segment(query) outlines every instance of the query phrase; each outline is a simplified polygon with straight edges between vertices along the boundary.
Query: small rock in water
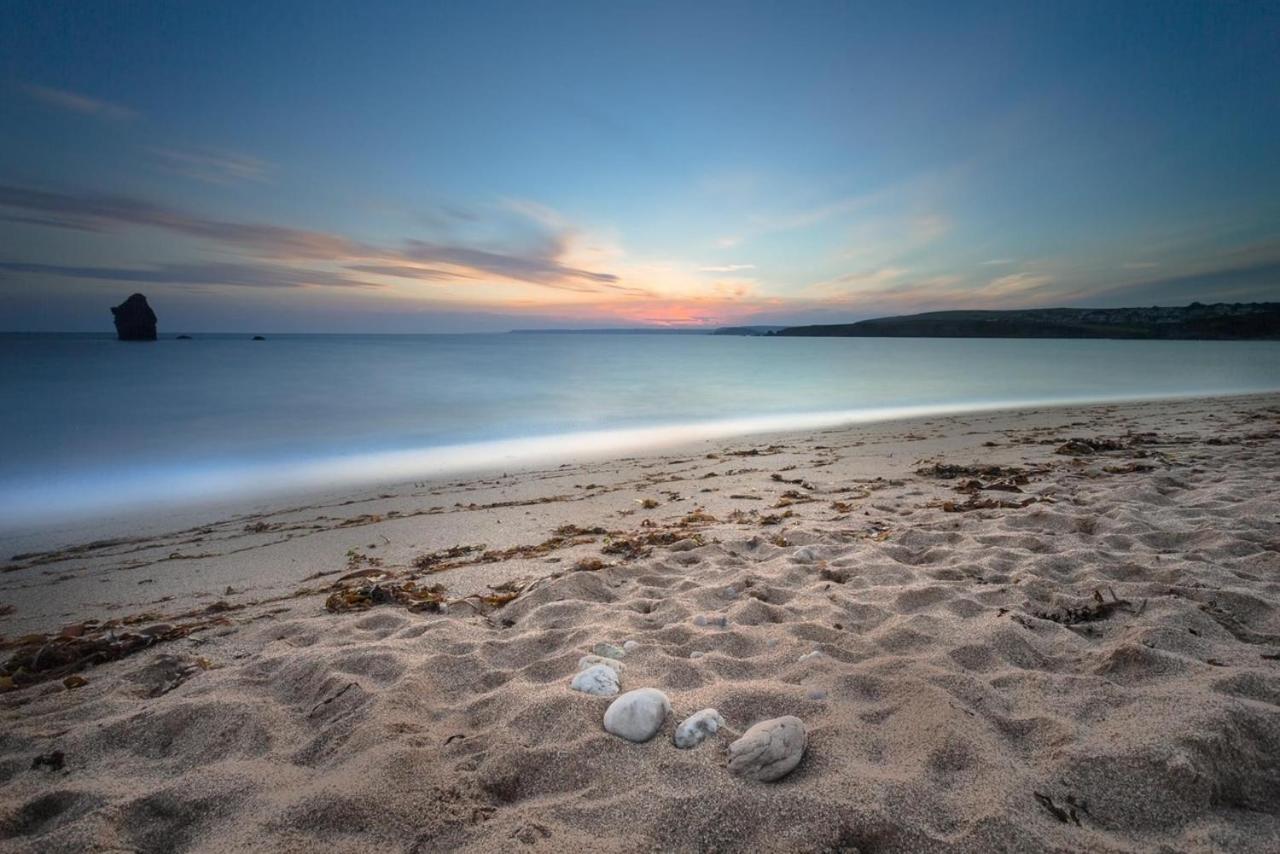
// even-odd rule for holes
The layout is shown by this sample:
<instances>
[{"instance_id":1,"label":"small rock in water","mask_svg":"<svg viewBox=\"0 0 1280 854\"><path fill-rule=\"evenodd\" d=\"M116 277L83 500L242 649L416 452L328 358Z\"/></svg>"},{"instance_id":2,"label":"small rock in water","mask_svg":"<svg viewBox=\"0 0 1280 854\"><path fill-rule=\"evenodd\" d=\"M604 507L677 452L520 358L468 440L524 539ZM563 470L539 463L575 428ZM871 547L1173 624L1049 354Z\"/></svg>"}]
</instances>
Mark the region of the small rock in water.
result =
<instances>
[{"instance_id":1,"label":"small rock in water","mask_svg":"<svg viewBox=\"0 0 1280 854\"><path fill-rule=\"evenodd\" d=\"M630 691L620 696L611 703L604 716L603 724L606 732L637 743L648 741L658 732L671 708L670 701L663 692L652 688L643 688Z\"/></svg>"},{"instance_id":2,"label":"small rock in water","mask_svg":"<svg viewBox=\"0 0 1280 854\"><path fill-rule=\"evenodd\" d=\"M573 679L570 686L573 690L596 696L613 696L617 694L620 688L619 683L619 675L615 670L603 664L595 664L579 672Z\"/></svg>"},{"instance_id":3,"label":"small rock in water","mask_svg":"<svg viewBox=\"0 0 1280 854\"><path fill-rule=\"evenodd\" d=\"M715 708L706 708L691 715L677 726L674 736L674 742L677 748L688 749L695 747L709 736L715 734L724 723L723 718Z\"/></svg>"},{"instance_id":4,"label":"small rock in water","mask_svg":"<svg viewBox=\"0 0 1280 854\"><path fill-rule=\"evenodd\" d=\"M596 665L603 665L612 669L620 676L625 667L623 663L615 659L592 654L588 654L581 657L578 662L578 670L585 670Z\"/></svg>"},{"instance_id":5,"label":"small rock in water","mask_svg":"<svg viewBox=\"0 0 1280 854\"><path fill-rule=\"evenodd\" d=\"M633 650L640 645L638 641L634 640L627 640L623 645L624 651L629 652Z\"/></svg>"},{"instance_id":6,"label":"small rock in water","mask_svg":"<svg viewBox=\"0 0 1280 854\"><path fill-rule=\"evenodd\" d=\"M726 615L712 615L700 614L694 617L693 622L695 625L700 627L711 626L723 628L728 626L728 619Z\"/></svg>"},{"instance_id":7,"label":"small rock in water","mask_svg":"<svg viewBox=\"0 0 1280 854\"><path fill-rule=\"evenodd\" d=\"M780 779L792 771L801 762L807 743L807 735L803 722L794 716L784 716L757 723L730 745L728 769L733 774L764 782Z\"/></svg>"},{"instance_id":8,"label":"small rock in water","mask_svg":"<svg viewBox=\"0 0 1280 854\"><path fill-rule=\"evenodd\" d=\"M616 659L621 659L625 654L625 650L622 648L610 643L601 642L596 644L592 650L593 653L604 658Z\"/></svg>"}]
</instances>

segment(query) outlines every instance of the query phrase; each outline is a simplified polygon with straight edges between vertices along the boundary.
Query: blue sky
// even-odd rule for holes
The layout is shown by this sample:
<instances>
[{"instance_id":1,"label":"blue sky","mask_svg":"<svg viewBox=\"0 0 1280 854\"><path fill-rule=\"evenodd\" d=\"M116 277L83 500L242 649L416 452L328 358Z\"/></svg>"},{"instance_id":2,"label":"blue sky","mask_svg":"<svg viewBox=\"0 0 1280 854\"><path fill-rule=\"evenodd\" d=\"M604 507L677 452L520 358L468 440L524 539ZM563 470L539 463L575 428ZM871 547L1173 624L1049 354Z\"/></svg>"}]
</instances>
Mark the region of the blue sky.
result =
<instances>
[{"instance_id":1,"label":"blue sky","mask_svg":"<svg viewBox=\"0 0 1280 854\"><path fill-rule=\"evenodd\" d=\"M0 328L15 330L110 329L107 306L140 289L171 331L471 331L527 326L690 325L831 321L942 308L1152 304L1280 299L1280 5L1269 3L359 3L17 3L9 4L0 45Z\"/></svg>"}]
</instances>

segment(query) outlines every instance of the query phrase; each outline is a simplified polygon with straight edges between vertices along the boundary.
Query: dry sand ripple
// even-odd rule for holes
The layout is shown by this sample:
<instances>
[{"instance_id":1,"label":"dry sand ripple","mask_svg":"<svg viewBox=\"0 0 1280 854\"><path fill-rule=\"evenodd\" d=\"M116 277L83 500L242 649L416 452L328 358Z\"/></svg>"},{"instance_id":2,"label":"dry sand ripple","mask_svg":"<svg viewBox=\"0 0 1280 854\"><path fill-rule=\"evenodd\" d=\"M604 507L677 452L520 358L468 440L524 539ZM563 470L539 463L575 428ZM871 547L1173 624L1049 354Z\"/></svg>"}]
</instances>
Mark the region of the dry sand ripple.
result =
<instances>
[{"instance_id":1,"label":"dry sand ripple","mask_svg":"<svg viewBox=\"0 0 1280 854\"><path fill-rule=\"evenodd\" d=\"M576 479L586 500L521 505L443 532L460 543L495 542L498 521L517 526L516 538L570 524L611 532L420 577L443 584L454 603L445 613L415 613L396 603L328 614L321 591L228 611L225 623L82 673L88 684L68 691L55 681L0 695L0 846L14 851L183 850L975 851L1280 851L1280 398L1263 396L938 419L731 445L684 456L584 466L570 474L513 476L511 489L527 497ZM655 739L636 745L605 733L600 722L610 699L569 690L580 659L601 642L627 642L621 689L660 688L675 707ZM768 785L730 775L725 748L759 720L790 715L805 721L809 747L796 771ZM387 535L380 566L407 578L412 552L450 545L423 533L438 517L428 514L373 527ZM704 707L718 709L726 725L694 750L671 744L676 723ZM457 599L505 581L524 591L502 607L462 605ZM1070 438L1119 437L1118 447L1079 454L1054 452ZM1025 474L938 472L937 464L1018 468ZM307 564L277 586L297 585Z\"/></svg>"}]
</instances>

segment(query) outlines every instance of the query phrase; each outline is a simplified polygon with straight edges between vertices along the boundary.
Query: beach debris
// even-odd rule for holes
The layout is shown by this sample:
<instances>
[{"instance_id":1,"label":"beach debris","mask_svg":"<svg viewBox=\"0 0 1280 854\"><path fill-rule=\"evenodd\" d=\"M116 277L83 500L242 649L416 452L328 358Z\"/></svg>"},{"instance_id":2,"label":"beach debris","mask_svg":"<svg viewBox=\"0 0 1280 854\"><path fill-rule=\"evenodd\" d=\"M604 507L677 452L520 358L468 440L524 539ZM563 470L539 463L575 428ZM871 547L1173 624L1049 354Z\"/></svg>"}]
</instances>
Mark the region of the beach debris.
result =
<instances>
[{"instance_id":1,"label":"beach debris","mask_svg":"<svg viewBox=\"0 0 1280 854\"><path fill-rule=\"evenodd\" d=\"M607 564L599 558L593 557L584 557L571 566L570 571L577 572L594 572L605 568Z\"/></svg>"},{"instance_id":2,"label":"beach debris","mask_svg":"<svg viewBox=\"0 0 1280 854\"><path fill-rule=\"evenodd\" d=\"M437 571L441 565L461 559L485 550L485 545L458 545L445 549L420 555L412 561L412 565L418 569L428 571Z\"/></svg>"},{"instance_id":3,"label":"beach debris","mask_svg":"<svg viewBox=\"0 0 1280 854\"><path fill-rule=\"evenodd\" d=\"M611 643L605 642L601 642L594 645L592 652L596 655L606 659L618 660L624 657L626 653L623 648Z\"/></svg>"},{"instance_id":4,"label":"beach debris","mask_svg":"<svg viewBox=\"0 0 1280 854\"><path fill-rule=\"evenodd\" d=\"M609 667L619 674L625 669L625 665L619 660L594 654L588 654L582 656L578 661L578 669L581 671L597 665L603 665Z\"/></svg>"},{"instance_id":5,"label":"beach debris","mask_svg":"<svg viewBox=\"0 0 1280 854\"><path fill-rule=\"evenodd\" d=\"M65 753L58 749L47 754L42 754L35 757L32 762L31 766L31 770L37 770L41 768L47 768L50 772L55 772L63 770L65 763Z\"/></svg>"},{"instance_id":6,"label":"beach debris","mask_svg":"<svg viewBox=\"0 0 1280 854\"><path fill-rule=\"evenodd\" d=\"M659 530L627 536L623 535L610 535L606 543L601 549L602 553L621 555L625 561L648 556L655 545L668 546L685 539L691 539L698 545L704 544L701 535L679 530Z\"/></svg>"},{"instance_id":7,"label":"beach debris","mask_svg":"<svg viewBox=\"0 0 1280 854\"><path fill-rule=\"evenodd\" d=\"M1051 796L1033 790L1032 794L1036 801L1051 815L1060 822L1066 824L1074 823L1078 827L1082 826L1079 816L1080 811L1089 815L1087 802L1080 800L1069 794L1065 797L1066 804L1065 808L1056 804Z\"/></svg>"},{"instance_id":8,"label":"beach debris","mask_svg":"<svg viewBox=\"0 0 1280 854\"><path fill-rule=\"evenodd\" d=\"M653 688L641 688L624 693L611 703L605 713L603 721L604 729L611 734L636 743L646 742L658 732L672 708L668 697L662 692Z\"/></svg>"},{"instance_id":9,"label":"beach debris","mask_svg":"<svg viewBox=\"0 0 1280 854\"><path fill-rule=\"evenodd\" d=\"M76 689L84 686L88 684L88 680L82 676L76 674L63 678L63 684L66 689Z\"/></svg>"},{"instance_id":10,"label":"beach debris","mask_svg":"<svg viewBox=\"0 0 1280 854\"><path fill-rule=\"evenodd\" d=\"M708 737L714 735L724 724L724 720L720 713L714 708L705 708L689 716L677 726L674 735L674 745L680 749L690 749L697 746Z\"/></svg>"},{"instance_id":11,"label":"beach debris","mask_svg":"<svg viewBox=\"0 0 1280 854\"><path fill-rule=\"evenodd\" d=\"M202 670L210 669L212 665L207 659L182 656L165 653L157 655L143 668L126 678L139 685L138 696L145 698L155 698L173 691L193 675Z\"/></svg>"},{"instance_id":12,"label":"beach debris","mask_svg":"<svg viewBox=\"0 0 1280 854\"><path fill-rule=\"evenodd\" d=\"M1071 438L1062 443L1055 451L1055 454L1073 456L1087 456L1100 453L1128 450L1141 446L1162 443L1170 443L1186 441L1170 437L1164 440L1159 434L1152 432L1130 433L1120 437Z\"/></svg>"},{"instance_id":13,"label":"beach debris","mask_svg":"<svg viewBox=\"0 0 1280 854\"><path fill-rule=\"evenodd\" d=\"M157 622L159 615L147 613L102 622L91 620L67 626L55 634L35 634L18 637L0 642L0 649L14 651L0 669L0 691L13 690L54 679L62 679L87 668L126 657L161 642L176 640L211 627L231 625L220 613L224 610L236 610L239 606L222 609L211 607L186 613L170 618L186 622L170 623ZM88 682L77 676L69 687L79 687ZM151 623L140 629L132 628L143 623Z\"/></svg>"},{"instance_id":14,"label":"beach debris","mask_svg":"<svg viewBox=\"0 0 1280 854\"><path fill-rule=\"evenodd\" d=\"M590 666L576 674L569 685L572 690L596 696L613 696L617 694L620 688L618 670L604 663L598 663Z\"/></svg>"},{"instance_id":15,"label":"beach debris","mask_svg":"<svg viewBox=\"0 0 1280 854\"><path fill-rule=\"evenodd\" d=\"M944 501L939 504L942 510L949 513L964 512L986 509L1021 509L1043 500L1036 497L1029 497L1020 501L1014 501L991 498L979 498L976 494L972 494L964 502Z\"/></svg>"},{"instance_id":16,"label":"beach debris","mask_svg":"<svg viewBox=\"0 0 1280 854\"><path fill-rule=\"evenodd\" d=\"M915 469L916 475L944 479L968 478L1011 479L1024 484L1028 475L1032 473L1021 467L1007 467L996 465L964 465L937 462Z\"/></svg>"},{"instance_id":17,"label":"beach debris","mask_svg":"<svg viewBox=\"0 0 1280 854\"><path fill-rule=\"evenodd\" d=\"M798 656L798 662L804 662L822 658L826 655L821 651L816 649Z\"/></svg>"},{"instance_id":18,"label":"beach debris","mask_svg":"<svg viewBox=\"0 0 1280 854\"><path fill-rule=\"evenodd\" d=\"M640 504L643 509L654 509L660 506L660 502L652 498L646 498L639 501Z\"/></svg>"},{"instance_id":19,"label":"beach debris","mask_svg":"<svg viewBox=\"0 0 1280 854\"><path fill-rule=\"evenodd\" d=\"M1105 599L1099 589L1094 590L1092 601L1085 604L1066 607L1054 610L1039 610L1031 612L1032 616L1068 626L1105 619L1118 610L1140 613L1145 607L1146 600L1136 610L1130 600L1119 598L1111 587L1107 587L1111 600Z\"/></svg>"},{"instance_id":20,"label":"beach debris","mask_svg":"<svg viewBox=\"0 0 1280 854\"><path fill-rule=\"evenodd\" d=\"M729 747L728 769L733 774L762 782L770 782L786 776L798 765L802 758L807 745L807 733L803 722L795 716L783 716L756 723Z\"/></svg>"}]
</instances>

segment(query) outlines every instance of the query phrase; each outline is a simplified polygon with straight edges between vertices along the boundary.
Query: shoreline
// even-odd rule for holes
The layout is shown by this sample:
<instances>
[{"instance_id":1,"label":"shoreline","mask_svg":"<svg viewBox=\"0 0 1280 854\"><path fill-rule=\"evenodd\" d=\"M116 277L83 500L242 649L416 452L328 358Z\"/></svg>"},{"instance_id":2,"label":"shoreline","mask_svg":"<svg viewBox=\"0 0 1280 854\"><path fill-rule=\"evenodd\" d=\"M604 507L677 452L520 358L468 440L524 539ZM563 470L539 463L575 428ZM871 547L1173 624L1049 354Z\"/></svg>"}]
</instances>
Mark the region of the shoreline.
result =
<instances>
[{"instance_id":1,"label":"shoreline","mask_svg":"<svg viewBox=\"0 0 1280 854\"><path fill-rule=\"evenodd\" d=\"M987 411L715 439L654 453L329 495L328 499L141 531L116 543L72 545L10 561L0 576L6 659L18 634L77 627L54 645L102 636L147 632L159 640L102 665L61 673L0 695L0 773L12 805L0 808L0 836L19 850L69 850L108 846L225 850L389 847L395 850L488 849L520 843L556 849L949 850L1270 850L1280 842L1280 658L1280 456L1280 393ZM605 700L569 690L578 659L597 644L630 641L621 688L658 687L676 708L654 741L634 746L600 729ZM779 783L745 782L725 772L723 748L757 720L795 714L810 730L801 765ZM671 746L674 723L706 706L723 713L727 732L687 752ZM32 756L63 754L67 771L31 769ZM634 830L630 841L606 829L621 822Z\"/></svg>"},{"instance_id":2,"label":"shoreline","mask_svg":"<svg viewBox=\"0 0 1280 854\"><path fill-rule=\"evenodd\" d=\"M54 531L67 531L71 538L87 539L76 531L106 532L88 539L111 539L111 531L132 529L158 513L172 519L202 520L216 515L235 516L263 513L301 503L326 501L340 495L403 488L406 483L510 473L533 473L546 466L607 462L639 456L685 453L709 443L803 435L811 432L947 417L1149 403L1220 399L1226 401L1280 393L1275 391L1135 395L935 404L747 416L714 420L555 433L478 442L336 454L289 462L219 467L215 474L183 476L183 490L156 497L154 486L140 486L113 491L113 509L108 512L88 503L73 511L65 510L71 495L43 496L43 504L32 506L29 493L1 508L0 549L45 550L58 546ZM246 493L243 483L268 481L276 486ZM35 522L50 515L49 505L62 507L62 517L50 522ZM202 501L194 496L217 496Z\"/></svg>"}]
</instances>

